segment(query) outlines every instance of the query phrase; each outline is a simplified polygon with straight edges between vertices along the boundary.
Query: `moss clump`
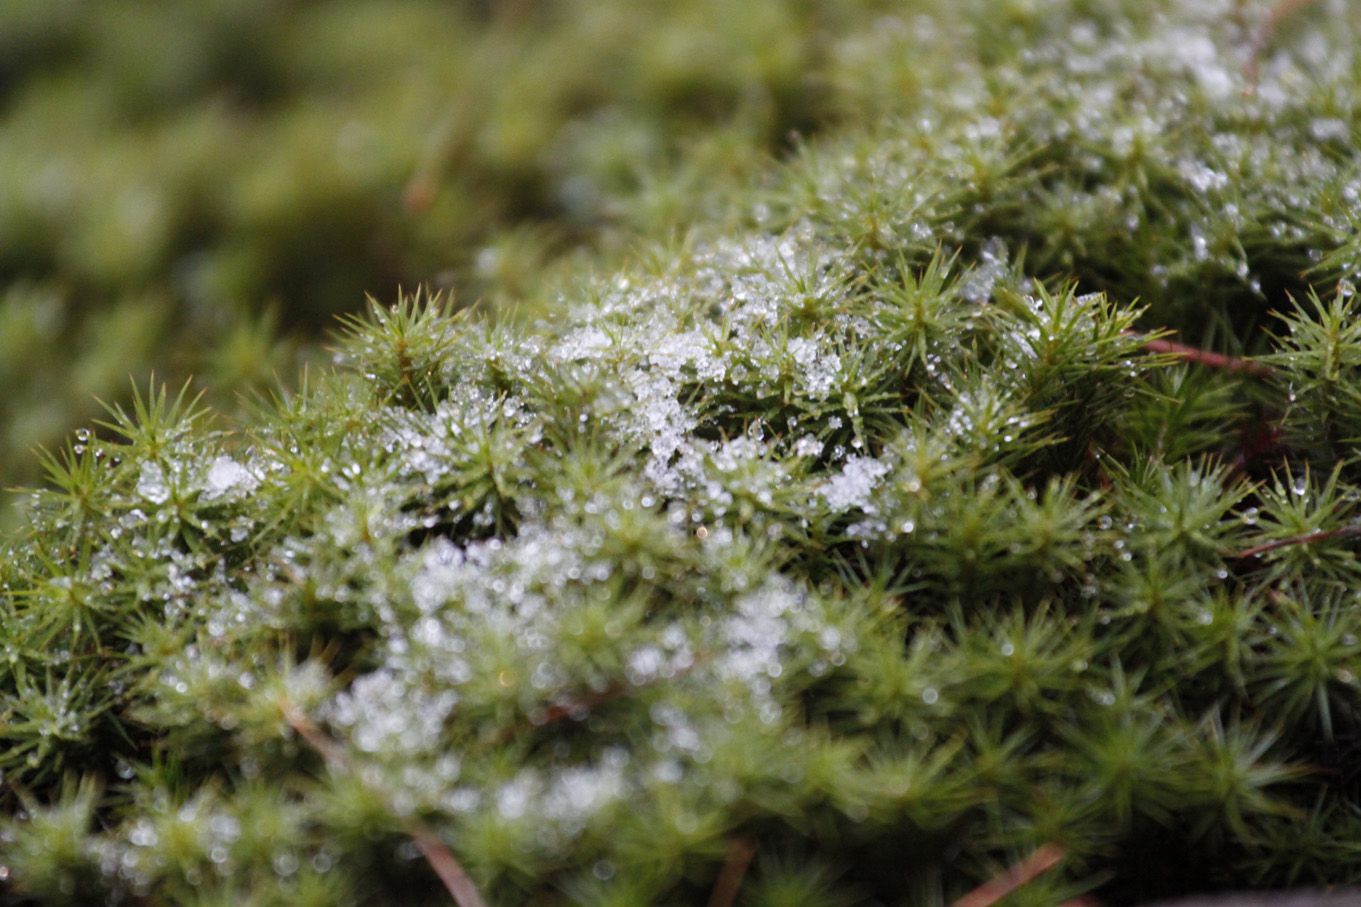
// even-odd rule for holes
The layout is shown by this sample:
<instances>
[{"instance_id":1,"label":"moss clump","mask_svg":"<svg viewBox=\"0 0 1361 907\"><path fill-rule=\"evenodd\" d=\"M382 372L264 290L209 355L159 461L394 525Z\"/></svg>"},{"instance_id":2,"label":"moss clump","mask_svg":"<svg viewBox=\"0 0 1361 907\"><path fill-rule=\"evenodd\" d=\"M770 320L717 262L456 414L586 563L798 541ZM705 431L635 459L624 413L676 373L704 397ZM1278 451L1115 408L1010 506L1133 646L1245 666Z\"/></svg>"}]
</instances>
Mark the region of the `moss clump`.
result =
<instances>
[{"instance_id":1,"label":"moss clump","mask_svg":"<svg viewBox=\"0 0 1361 907\"><path fill-rule=\"evenodd\" d=\"M1109 903L1214 887L1360 880L1361 602L1356 598L1358 342L1350 200L1358 194L1356 14L1338 3L1304 11L1263 39L1268 13L1212 1L1157 6L1112 3L978 3L876 34L874 48L946 47L912 117L824 137L756 185L716 186L686 204L717 213L676 243L657 242L622 267L568 279L544 317L455 312L421 295L346 322L333 371L318 371L228 433L191 399L153 387L47 463L52 484L32 497L32 528L0 564L0 736L10 815L0 832L10 898L44 901L439 903L457 859L488 903L943 903L1044 844L1063 848L1063 865L1018 892L1016 902L1051 903L1092 888ZM1259 44L1258 84L1245 96L1242 69ZM1177 325L1207 352L1177 346L1160 332ZM663 185L633 200L645 212L671 191Z\"/></svg>"},{"instance_id":2,"label":"moss clump","mask_svg":"<svg viewBox=\"0 0 1361 907\"><path fill-rule=\"evenodd\" d=\"M856 108L857 79L841 77L837 44L872 27L874 10L833 0L797 5L758 0L737 7L712 0L539 3L414 0L131 2L90 8L65 0L13 0L0 11L0 381L8 392L0 409L0 486L35 479L28 452L98 415L91 398L124 399L128 374L197 375L220 403L295 369L288 339L315 339L337 313L358 309L364 293L431 282L466 300L532 294L547 270L544 262L576 246L610 246L610 235L633 222L627 204L641 185L668 181L684 154L708 156L712 170L751 172L796 131L812 133ZM674 203L654 205L649 221L674 218ZM71 349L87 364L70 370Z\"/></svg>"}]
</instances>

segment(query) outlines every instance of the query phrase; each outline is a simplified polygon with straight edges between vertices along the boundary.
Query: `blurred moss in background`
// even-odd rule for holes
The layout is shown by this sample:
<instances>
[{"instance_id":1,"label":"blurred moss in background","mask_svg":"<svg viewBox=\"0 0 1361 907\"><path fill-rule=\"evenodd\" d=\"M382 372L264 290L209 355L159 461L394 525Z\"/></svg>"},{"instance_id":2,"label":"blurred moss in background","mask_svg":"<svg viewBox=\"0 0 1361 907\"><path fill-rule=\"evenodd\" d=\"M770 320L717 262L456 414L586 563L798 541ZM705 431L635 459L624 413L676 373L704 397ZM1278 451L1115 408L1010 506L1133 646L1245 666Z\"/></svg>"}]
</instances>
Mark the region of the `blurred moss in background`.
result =
<instances>
[{"instance_id":1,"label":"blurred moss in background","mask_svg":"<svg viewBox=\"0 0 1361 907\"><path fill-rule=\"evenodd\" d=\"M480 300L532 300L556 260L576 249L620 247L636 232L681 225L713 180L746 173L829 123L905 107L913 88L912 61L875 56L884 5L846 0L482 0L120 0L6 0L0 11L0 487L38 481L34 446L52 446L77 425L101 414L95 397L114 403L152 372L174 382L192 375L227 412L241 393L276 375L287 379L339 313L420 283L451 291L461 305Z\"/></svg>"}]
</instances>

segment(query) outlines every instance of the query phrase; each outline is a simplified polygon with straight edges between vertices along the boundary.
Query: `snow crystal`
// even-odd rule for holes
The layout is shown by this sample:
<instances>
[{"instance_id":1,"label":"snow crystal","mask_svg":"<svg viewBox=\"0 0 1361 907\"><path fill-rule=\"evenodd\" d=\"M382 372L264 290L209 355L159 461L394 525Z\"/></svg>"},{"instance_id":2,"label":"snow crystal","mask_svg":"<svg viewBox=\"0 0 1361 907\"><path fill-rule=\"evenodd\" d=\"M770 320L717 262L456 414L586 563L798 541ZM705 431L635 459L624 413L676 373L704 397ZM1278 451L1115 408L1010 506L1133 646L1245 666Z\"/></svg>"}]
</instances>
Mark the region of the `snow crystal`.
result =
<instances>
[{"instance_id":1,"label":"snow crystal","mask_svg":"<svg viewBox=\"0 0 1361 907\"><path fill-rule=\"evenodd\" d=\"M693 369L694 376L700 380L710 381L721 380L727 371L723 361L710 351L708 341L701 332L693 330L667 334L657 340L649 355L649 362L668 376L680 377L687 368Z\"/></svg>"},{"instance_id":2,"label":"snow crystal","mask_svg":"<svg viewBox=\"0 0 1361 907\"><path fill-rule=\"evenodd\" d=\"M805 338L796 338L788 342L788 352L798 367L801 385L809 396L814 399L825 399L835 387L841 366L839 358L833 353L825 351L817 339Z\"/></svg>"},{"instance_id":3,"label":"snow crystal","mask_svg":"<svg viewBox=\"0 0 1361 907\"><path fill-rule=\"evenodd\" d=\"M565 362L601 358L613 345L612 338L597 326L589 325L572 332L562 339L550 354L554 359Z\"/></svg>"},{"instance_id":4,"label":"snow crystal","mask_svg":"<svg viewBox=\"0 0 1361 907\"><path fill-rule=\"evenodd\" d=\"M1345 141L1351 134L1351 128L1346 121L1336 118L1318 118L1311 121L1310 126L1310 134L1316 141Z\"/></svg>"},{"instance_id":5,"label":"snow crystal","mask_svg":"<svg viewBox=\"0 0 1361 907\"><path fill-rule=\"evenodd\" d=\"M576 835L596 814L626 796L629 785L624 771L628 761L626 752L606 751L598 765L565 767L555 772L549 782L537 769L527 769L498 788L494 797L496 811L504 819L513 821L532 815L542 834L549 839Z\"/></svg>"},{"instance_id":6,"label":"snow crystal","mask_svg":"<svg viewBox=\"0 0 1361 907\"><path fill-rule=\"evenodd\" d=\"M807 593L786 578L777 575L766 579L760 586L737 598L732 613L717 623L718 646L724 654L716 660L715 669L720 676L743 683L753 698L753 703L764 720L778 717L778 706L771 699L772 682L784 673L784 658L797 643L813 646L841 641L841 633L830 634L824 614Z\"/></svg>"},{"instance_id":7,"label":"snow crystal","mask_svg":"<svg viewBox=\"0 0 1361 907\"><path fill-rule=\"evenodd\" d=\"M651 680L659 674L665 662L665 657L662 651L654 646L649 645L640 648L632 653L628 659L627 669L630 681L635 684L640 684Z\"/></svg>"},{"instance_id":8,"label":"snow crystal","mask_svg":"<svg viewBox=\"0 0 1361 907\"><path fill-rule=\"evenodd\" d=\"M244 466L226 455L215 458L205 477L203 497L208 500L216 500L223 497L247 494L254 490L259 484L259 478Z\"/></svg>"},{"instance_id":9,"label":"snow crystal","mask_svg":"<svg viewBox=\"0 0 1361 907\"><path fill-rule=\"evenodd\" d=\"M434 695L413 689L388 670L382 670L357 678L348 691L337 695L332 708L332 718L337 725L349 728L355 745L364 753L433 752L438 748L443 725L458 699L457 694L447 690Z\"/></svg>"},{"instance_id":10,"label":"snow crystal","mask_svg":"<svg viewBox=\"0 0 1361 907\"><path fill-rule=\"evenodd\" d=\"M1187 159L1180 162L1178 166L1178 172L1187 183L1199 193L1226 188L1230 181L1228 175L1213 168L1198 160Z\"/></svg>"},{"instance_id":11,"label":"snow crystal","mask_svg":"<svg viewBox=\"0 0 1361 907\"><path fill-rule=\"evenodd\" d=\"M626 381L636 396L637 406L634 412L634 426L639 435L646 439L653 455L665 463L676 453L695 424L695 417L678 401L678 389L673 381L636 369L626 376Z\"/></svg>"},{"instance_id":12,"label":"snow crystal","mask_svg":"<svg viewBox=\"0 0 1361 907\"><path fill-rule=\"evenodd\" d=\"M829 508L840 513L856 508L870 514L876 512L869 497L882 478L889 470L889 465L872 457L850 456L841 473L823 482L819 489Z\"/></svg>"},{"instance_id":13,"label":"snow crystal","mask_svg":"<svg viewBox=\"0 0 1361 907\"><path fill-rule=\"evenodd\" d=\"M157 505L165 503L170 498L170 491L164 471L160 465L154 462L148 461L142 464L136 489L138 495L149 502Z\"/></svg>"},{"instance_id":14,"label":"snow crystal","mask_svg":"<svg viewBox=\"0 0 1361 907\"><path fill-rule=\"evenodd\" d=\"M991 296L997 282L1006 275L1008 267L1008 256L1006 244L995 236L986 242L980 252L980 263L970 271L960 284L960 294L967 301L976 304L986 302Z\"/></svg>"},{"instance_id":15,"label":"snow crystal","mask_svg":"<svg viewBox=\"0 0 1361 907\"><path fill-rule=\"evenodd\" d=\"M1223 55L1208 37L1196 36L1187 41L1182 47L1185 62L1206 96L1217 101L1223 101L1233 94L1238 84L1237 79L1223 64Z\"/></svg>"}]
</instances>

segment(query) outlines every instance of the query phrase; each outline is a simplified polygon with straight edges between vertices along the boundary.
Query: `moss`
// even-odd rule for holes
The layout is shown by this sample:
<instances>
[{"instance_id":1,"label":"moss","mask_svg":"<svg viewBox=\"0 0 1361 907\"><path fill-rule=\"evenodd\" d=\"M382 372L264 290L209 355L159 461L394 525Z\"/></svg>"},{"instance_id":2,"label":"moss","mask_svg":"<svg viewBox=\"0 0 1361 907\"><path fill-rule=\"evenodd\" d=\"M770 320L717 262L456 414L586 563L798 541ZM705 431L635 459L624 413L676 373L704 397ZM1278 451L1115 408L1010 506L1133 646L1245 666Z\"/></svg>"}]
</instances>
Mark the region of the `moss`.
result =
<instances>
[{"instance_id":1,"label":"moss","mask_svg":"<svg viewBox=\"0 0 1361 907\"><path fill-rule=\"evenodd\" d=\"M1 417L0 470L7 484L34 479L27 452L35 442L49 445L98 413L89 398L126 399L127 375L213 376L207 387L225 409L240 391L257 389L297 368L287 351L267 345L226 363L221 349L271 311L290 339L317 339L336 314L359 309L364 294L429 282L457 292L465 303L535 288L539 261L575 247L602 245L628 224L621 202L651 175L671 171L683 147L725 134L724 166L750 172L795 131L814 132L835 118L824 81L833 26L852 32L868 26L867 13L827 1L800 7L762 0L735 8L708 0L681 3L447 4L421 0L353 0L324 4L216 0L192 5L142 0L77 13L73 3L10 3L0 15L0 118L5 134L0 172L0 287L0 310L29 318L29 286L59 302L44 337L8 358L16 373L40 376L11 399L16 414ZM144 304L156 310L155 324L117 322L87 339L86 322ZM91 362L117 362L80 381L59 364L73 345Z\"/></svg>"},{"instance_id":2,"label":"moss","mask_svg":"<svg viewBox=\"0 0 1361 907\"><path fill-rule=\"evenodd\" d=\"M659 177L620 196L620 216L650 236L639 247L560 261L519 309L462 309L421 292L344 321L331 362L227 424L193 396L153 386L46 461L50 482L29 501L30 527L0 562L0 764L9 785L0 842L12 901L440 902L455 859L489 903L945 903L1032 853L1058 862L1017 901L1050 904L1089 890L1109 904L1228 886L1358 882L1356 752L1361 733L1361 611L1357 603L1356 314L1349 201L1356 193L1355 12L1318 3L1263 40L1267 11L1220 3L977 3L828 40L828 85L856 85L868 116L800 144L787 163L724 175L702 139ZM1244 81L1254 42L1262 45L1256 85Z\"/></svg>"}]
</instances>

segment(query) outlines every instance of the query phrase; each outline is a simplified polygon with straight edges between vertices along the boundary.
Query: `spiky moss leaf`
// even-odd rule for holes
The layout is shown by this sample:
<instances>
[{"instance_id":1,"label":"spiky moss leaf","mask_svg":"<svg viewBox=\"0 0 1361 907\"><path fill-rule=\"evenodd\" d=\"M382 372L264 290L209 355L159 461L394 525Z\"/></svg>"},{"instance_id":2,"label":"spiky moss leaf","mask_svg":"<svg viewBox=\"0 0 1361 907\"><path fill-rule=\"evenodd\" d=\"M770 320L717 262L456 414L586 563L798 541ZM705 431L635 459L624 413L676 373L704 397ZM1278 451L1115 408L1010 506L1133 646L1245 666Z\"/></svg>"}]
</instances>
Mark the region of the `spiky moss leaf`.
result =
<instances>
[{"instance_id":1,"label":"spiky moss leaf","mask_svg":"<svg viewBox=\"0 0 1361 907\"><path fill-rule=\"evenodd\" d=\"M1043 843L1062 844L1072 860L1025 896L1040 899L1098 884L1127 899L1152 891L1151 864L1183 888L1295 879L1352 880L1357 712L1351 545L1357 474L1349 436L1300 420L1274 445L1240 445L1257 413L1286 407L1290 369L1315 382L1353 355L1343 319L1323 305L1295 314L1300 345L1278 340L1270 377L1227 358L1210 392L1144 343L1164 320L1212 320L1225 353L1266 346L1257 294L1280 293L1298 265L1339 248L1331 191L1350 179L1356 150L1345 135L1323 156L1309 145L1335 110L1308 81L1349 87L1350 68L1318 69L1300 49L1313 41L1346 58L1356 23L1340 11L1273 57L1253 99L1224 88L1240 28L1212 2L1151 11L1110 2L1079 16L1068 4L979 4L935 25L961 43L1025 39L1029 53L974 52L925 117L816 142L759 188L727 196L730 216L626 267L565 286L561 308L541 323L487 322L410 297L349 323L339 372L316 373L229 436L157 388L49 467L57 487L36 497L33 529L0 564L5 619L0 715L14 797L3 829L15 897L391 901L416 869L422 896L436 890L410 834L419 821L467 864L492 901L510 903L641 897L672 904L704 900L738 843L759 853L745 896L947 900ZM825 871L791 872L767 856L812 853ZM1263 857L1264 848L1294 840L1302 857ZM1192 439L1171 441L1160 425L1175 414ZM1327 395L1312 403L1337 421L1344 409ZM63 788L68 772L103 782Z\"/></svg>"}]
</instances>

